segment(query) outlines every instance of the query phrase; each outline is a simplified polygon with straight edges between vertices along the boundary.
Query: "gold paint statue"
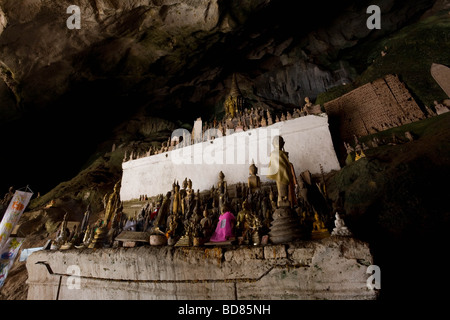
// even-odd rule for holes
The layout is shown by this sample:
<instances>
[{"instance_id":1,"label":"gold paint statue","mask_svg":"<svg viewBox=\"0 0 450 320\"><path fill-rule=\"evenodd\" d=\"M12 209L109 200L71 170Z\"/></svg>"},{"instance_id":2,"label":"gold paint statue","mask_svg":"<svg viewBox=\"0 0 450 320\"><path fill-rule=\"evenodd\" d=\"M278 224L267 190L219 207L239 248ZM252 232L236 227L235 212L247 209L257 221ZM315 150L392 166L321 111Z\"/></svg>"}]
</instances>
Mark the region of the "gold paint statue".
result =
<instances>
[{"instance_id":1,"label":"gold paint statue","mask_svg":"<svg viewBox=\"0 0 450 320\"><path fill-rule=\"evenodd\" d=\"M253 162L249 168L249 172L250 176L248 178L248 187L250 192L252 193L256 191L260 190L261 186L260 176L257 176L258 169Z\"/></svg>"},{"instance_id":2,"label":"gold paint statue","mask_svg":"<svg viewBox=\"0 0 450 320\"><path fill-rule=\"evenodd\" d=\"M278 207L283 207L290 206L289 197L290 196L289 191L290 184L294 182L291 165L288 157L288 153L283 150L285 145L284 139L280 136L275 136L272 142L274 149L270 155L269 172L267 178L277 181L276 182L278 193Z\"/></svg>"},{"instance_id":3,"label":"gold paint statue","mask_svg":"<svg viewBox=\"0 0 450 320\"><path fill-rule=\"evenodd\" d=\"M108 201L106 205L104 217L104 226L110 228L109 224L111 219L117 208L120 202L120 194L119 196L120 188L120 181L118 181L115 185L113 191L113 192L109 197Z\"/></svg>"}]
</instances>

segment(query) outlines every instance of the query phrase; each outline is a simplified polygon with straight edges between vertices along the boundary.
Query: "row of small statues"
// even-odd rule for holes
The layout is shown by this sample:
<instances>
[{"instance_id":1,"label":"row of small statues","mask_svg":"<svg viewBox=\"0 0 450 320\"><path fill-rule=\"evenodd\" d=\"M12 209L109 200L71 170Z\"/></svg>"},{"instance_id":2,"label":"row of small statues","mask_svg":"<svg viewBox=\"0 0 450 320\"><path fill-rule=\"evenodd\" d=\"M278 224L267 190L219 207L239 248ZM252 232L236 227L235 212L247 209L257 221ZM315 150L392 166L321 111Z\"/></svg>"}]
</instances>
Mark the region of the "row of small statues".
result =
<instances>
[{"instance_id":1,"label":"row of small statues","mask_svg":"<svg viewBox=\"0 0 450 320\"><path fill-rule=\"evenodd\" d=\"M80 248L93 248L102 247L106 244L112 243L114 239L123 228L126 218L123 213L123 204L120 200L120 182L116 182L112 194L105 194L103 201L105 212L104 217L99 219L93 224L89 224L91 214L90 205L85 212L81 224L73 226L73 230L67 229L67 212L57 233L55 240L52 242L51 249L69 249L73 247Z\"/></svg>"},{"instance_id":2,"label":"row of small statues","mask_svg":"<svg viewBox=\"0 0 450 320\"><path fill-rule=\"evenodd\" d=\"M180 189L178 183L174 183L171 191L167 193L165 197L159 194L154 202L147 202L134 217L126 217L123 213L123 203L117 203L117 197L112 193L105 204L105 210L114 210L116 215L112 218L112 222L109 226L108 212L105 212L105 219L99 219L92 225L87 224L91 214L90 207L86 210L83 220L79 226L74 226L72 230L67 229L67 213L65 216L55 240L52 245L52 249L56 249L107 247L113 245L115 237L122 231L146 231L152 234L164 235L172 246L182 241L184 245L192 245L195 239L201 239L201 244L213 238L215 230L214 225L218 229L221 217L226 213L233 218L233 223L229 228L230 232L217 240L225 241L232 237L240 239L240 244L260 244L263 235L268 233L273 212L277 207L276 198L272 186L262 187L257 171L256 165L251 164L249 171L250 175L247 184L238 183L235 187L235 196L232 200L228 196L227 184L224 178L224 174L220 172L217 187L213 186L209 193L201 195L199 191L193 192L191 180L186 179L182 182L184 188ZM308 203L305 185L297 189L297 204L296 209L300 222L313 232L327 232L324 224L315 210ZM97 231L106 225L110 228L99 237ZM337 235L350 235L344 227L342 231L333 233ZM145 202L145 195L139 198ZM339 222L340 228L344 226L343 222ZM237 213L235 217L232 212ZM303 180L300 175L299 180Z\"/></svg>"},{"instance_id":3,"label":"row of small statues","mask_svg":"<svg viewBox=\"0 0 450 320\"><path fill-rule=\"evenodd\" d=\"M67 227L67 212L59 229L55 240L51 246L51 250L78 248L93 248L92 244L96 233L97 229L101 227L102 221L98 220L93 226L88 225L74 226L71 231ZM239 244L252 244L257 245L261 243L262 233L266 233L267 229L261 224L261 220L250 208L247 201L244 199L243 208L239 213L236 220L231 228L234 228L229 235L233 237L236 235L240 239ZM205 243L205 239L211 239L214 223L206 207L203 211L203 216L200 221L197 215L185 225L186 229L182 238L181 242L186 241L183 245L186 246ZM127 219L123 214L117 227L116 237L122 231L144 231L152 227L148 223L151 215L147 215ZM345 224L338 212L335 216L335 227L330 235L334 236L352 236L352 234ZM316 212L315 212L312 227L312 232L328 232L328 231ZM104 248L115 245L114 237L106 237L101 244ZM171 233L170 229L166 235L170 240L174 239L178 240L175 234ZM169 223L169 228L175 228L176 219L172 219ZM84 216L89 217L90 213L89 207ZM195 239L202 239L203 241L195 243ZM234 216L228 211L226 212L234 218ZM305 222L304 216L301 222ZM218 240L229 240L227 238ZM177 244L172 241L172 245Z\"/></svg>"},{"instance_id":4,"label":"row of small statues","mask_svg":"<svg viewBox=\"0 0 450 320\"><path fill-rule=\"evenodd\" d=\"M358 138L354 135L354 147L351 146L350 143L344 142L344 146L347 152L347 162L351 162L351 160L357 161L365 156L364 151L370 148L376 148L382 145L395 145L404 143L414 141L414 137L409 130L404 133L404 138L399 137L393 132L391 140L385 139L380 139L374 136L369 142L368 140L368 145L359 142ZM450 111L450 99L446 99L443 103L439 103L435 100L434 103L435 113L429 106L425 106L427 113L428 117L431 117L445 113ZM414 115L405 115L398 119L398 121L394 121L389 124L383 122L381 125L382 130L386 130L392 128L401 126L403 124L416 121L421 120ZM355 151L355 157L354 159L350 156Z\"/></svg>"},{"instance_id":5,"label":"row of small statues","mask_svg":"<svg viewBox=\"0 0 450 320\"><path fill-rule=\"evenodd\" d=\"M434 112L429 106L425 106L427 112L429 116L430 117L443 114L450 111L450 99L446 99L439 103L439 102L435 100L433 103L434 103L434 108L436 111Z\"/></svg>"},{"instance_id":6,"label":"row of small statues","mask_svg":"<svg viewBox=\"0 0 450 320\"><path fill-rule=\"evenodd\" d=\"M181 191L177 182L173 184L172 191L168 192L165 197L159 195L154 203L147 202L138 216L135 231L147 231L156 235L163 235L168 239L168 243L172 245L191 245L195 243L195 239L199 239L199 244L208 241L219 242L226 241L232 238L238 238L240 244L260 244L263 235L269 232L272 215L277 206L276 196L271 185L263 187L257 174L257 167L253 163L249 169L248 184L238 183L235 187L235 195L231 200L228 194L227 186L223 172L220 172L217 187L213 186L209 193L201 195L198 189L193 197L191 180L185 179ZM313 232L328 232L322 220L315 209L308 203L306 188L304 184L296 189L297 204L295 207L299 220L306 228ZM218 234L224 214L228 216L226 220L233 222L228 227L228 231L223 234ZM345 231L340 231L335 235L350 235ZM344 224L340 218L339 223L339 231ZM300 175L299 180L303 181Z\"/></svg>"},{"instance_id":7,"label":"row of small statues","mask_svg":"<svg viewBox=\"0 0 450 320\"><path fill-rule=\"evenodd\" d=\"M214 139L214 136L209 134L209 129L216 129L224 136L236 132L240 132L254 129L256 128L269 126L276 123L293 119L311 114L310 109L313 105L308 97L306 97L304 106L300 108L295 108L292 113L288 111L279 115L275 115L274 119L269 110L265 110L261 107L251 108L250 109L246 108L241 112L237 112L233 118L225 118L219 121L215 119L211 123L205 122L202 126L202 141L206 141ZM194 141L194 137L192 136L190 141L174 139L172 140L170 136L168 140L162 143L161 147L152 146L145 152L133 152L125 154L123 161L128 161L159 154L170 151L177 147L184 146L198 142L199 141Z\"/></svg>"},{"instance_id":8,"label":"row of small statues","mask_svg":"<svg viewBox=\"0 0 450 320\"><path fill-rule=\"evenodd\" d=\"M346 142L343 143L347 153L347 157L346 162L347 164L365 157L364 151L384 145L396 145L414 141L414 136L408 130L404 134L404 138L399 137L394 133L392 134L391 139L381 139L377 137L373 137L367 144L359 141L358 137L354 135L354 142L353 146Z\"/></svg>"},{"instance_id":9,"label":"row of small statues","mask_svg":"<svg viewBox=\"0 0 450 320\"><path fill-rule=\"evenodd\" d=\"M275 136L272 142L274 149L271 153L268 178L276 182L277 199L271 186L264 189L257 174L257 167L253 163L249 168L248 184L237 184L234 197L230 198L227 184L224 173L220 172L217 187L213 186L206 196L200 194L199 190L195 193L190 179L185 178L180 189L179 183L174 181L172 188L165 196L159 195L156 204L152 206L146 204L137 220L136 227L141 226L142 230L135 231L149 231L153 235L169 239L175 245L190 245L193 238L219 242L228 240L236 234L245 242L259 243L261 234L267 234L272 220L279 226L280 221L284 219L279 213L288 213L292 222L299 227L291 228L294 233L300 228L300 219L305 228L318 232L326 231L313 204L309 203L308 190L304 180L309 179L308 183L311 187L310 177L305 179L300 175L297 181L292 163L289 162L288 153L284 151L284 139L280 136ZM123 207L119 197L120 181L115 186L112 194L104 198L105 212L104 218L94 225L95 233L91 232L90 238L84 239L88 233L83 221L81 231L86 233L83 238L83 244L91 248L107 245L111 245L115 237L123 230L127 228L123 216ZM325 199L326 195L324 186L318 186ZM215 232L211 235L213 225L216 225ZM271 216L278 212L277 216ZM80 234L78 241L82 238Z\"/></svg>"}]
</instances>

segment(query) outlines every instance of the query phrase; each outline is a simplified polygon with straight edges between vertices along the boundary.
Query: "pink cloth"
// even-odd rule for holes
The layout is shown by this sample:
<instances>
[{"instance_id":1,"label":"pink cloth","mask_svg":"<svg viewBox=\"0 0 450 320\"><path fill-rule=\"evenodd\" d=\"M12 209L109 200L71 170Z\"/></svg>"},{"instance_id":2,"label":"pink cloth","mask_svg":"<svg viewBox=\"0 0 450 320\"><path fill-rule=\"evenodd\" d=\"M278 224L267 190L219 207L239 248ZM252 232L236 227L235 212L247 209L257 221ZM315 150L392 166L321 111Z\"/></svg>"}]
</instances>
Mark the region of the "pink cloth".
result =
<instances>
[{"instance_id":1,"label":"pink cloth","mask_svg":"<svg viewBox=\"0 0 450 320\"><path fill-rule=\"evenodd\" d=\"M216 229L214 233L210 239L211 242L218 242L227 241L229 238L234 236L233 228L235 219L234 215L230 212L227 212L221 215L220 215L218 223Z\"/></svg>"}]
</instances>

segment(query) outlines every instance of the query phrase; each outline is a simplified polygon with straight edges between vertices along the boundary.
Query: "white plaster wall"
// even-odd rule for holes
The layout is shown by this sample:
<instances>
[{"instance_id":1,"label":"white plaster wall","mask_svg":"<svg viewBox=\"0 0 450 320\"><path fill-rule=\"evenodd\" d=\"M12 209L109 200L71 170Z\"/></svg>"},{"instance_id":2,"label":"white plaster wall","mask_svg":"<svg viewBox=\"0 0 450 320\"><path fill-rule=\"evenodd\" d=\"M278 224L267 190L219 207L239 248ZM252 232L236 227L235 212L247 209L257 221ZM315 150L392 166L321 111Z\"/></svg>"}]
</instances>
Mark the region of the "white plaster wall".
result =
<instances>
[{"instance_id":1,"label":"white plaster wall","mask_svg":"<svg viewBox=\"0 0 450 320\"><path fill-rule=\"evenodd\" d=\"M122 201L135 199L144 194L152 196L170 191L174 180L178 180L180 185L185 178L191 179L193 183L193 189L206 190L217 184L219 171L223 172L229 185L247 181L249 166L253 160L259 169L258 174L263 182L269 180L263 175L268 166L270 153L273 149L271 142L275 135L279 134L285 139L285 149L289 154L289 159L293 163L297 177L302 171L309 170L312 174L319 173L321 164L325 172L341 169L333 146L326 113L318 116L311 115L277 123L266 127L236 133L223 137L160 154L122 163L123 172L120 196Z\"/></svg>"}]
</instances>

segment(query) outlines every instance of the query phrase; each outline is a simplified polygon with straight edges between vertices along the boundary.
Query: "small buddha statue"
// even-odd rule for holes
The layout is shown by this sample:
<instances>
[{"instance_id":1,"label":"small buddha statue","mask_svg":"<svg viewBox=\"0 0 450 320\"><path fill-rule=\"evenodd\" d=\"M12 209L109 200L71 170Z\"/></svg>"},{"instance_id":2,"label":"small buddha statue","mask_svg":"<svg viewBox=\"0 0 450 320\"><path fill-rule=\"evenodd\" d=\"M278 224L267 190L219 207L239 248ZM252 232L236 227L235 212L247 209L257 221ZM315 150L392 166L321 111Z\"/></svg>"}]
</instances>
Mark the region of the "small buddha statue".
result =
<instances>
[{"instance_id":1,"label":"small buddha statue","mask_svg":"<svg viewBox=\"0 0 450 320\"><path fill-rule=\"evenodd\" d=\"M355 161L357 161L361 159L361 158L365 158L366 156L363 150L361 150L360 153L356 152L355 157Z\"/></svg>"},{"instance_id":2,"label":"small buddha statue","mask_svg":"<svg viewBox=\"0 0 450 320\"><path fill-rule=\"evenodd\" d=\"M211 236L212 228L212 221L210 217L209 216L207 208L205 208L203 212L203 218L201 219L200 224L202 232L204 238L208 238Z\"/></svg>"},{"instance_id":3,"label":"small buddha statue","mask_svg":"<svg viewBox=\"0 0 450 320\"><path fill-rule=\"evenodd\" d=\"M252 239L253 245L259 245L261 241L260 236L260 230L262 226L261 220L260 220L258 216L255 216L253 219L251 228L252 230Z\"/></svg>"},{"instance_id":4,"label":"small buddha statue","mask_svg":"<svg viewBox=\"0 0 450 320\"><path fill-rule=\"evenodd\" d=\"M169 238L174 236L177 228L178 226L178 220L176 216L177 215L172 215L168 218L170 219L168 225L168 230L166 233L166 237Z\"/></svg>"},{"instance_id":5,"label":"small buddha statue","mask_svg":"<svg viewBox=\"0 0 450 320\"><path fill-rule=\"evenodd\" d=\"M253 232L252 228L256 217L253 213L249 207L245 212L243 220L243 223L241 223L241 228L242 236L244 243L248 243L251 241L251 237Z\"/></svg>"},{"instance_id":6,"label":"small buddha statue","mask_svg":"<svg viewBox=\"0 0 450 320\"><path fill-rule=\"evenodd\" d=\"M184 199L184 216L185 218L189 218L189 217L192 212L194 205L194 191L192 188L192 182L190 178L187 183L186 194L185 198Z\"/></svg>"},{"instance_id":7,"label":"small buddha statue","mask_svg":"<svg viewBox=\"0 0 450 320\"><path fill-rule=\"evenodd\" d=\"M235 132L242 132L243 130L243 126L242 124L241 117L238 117L238 121L236 126L235 127Z\"/></svg>"},{"instance_id":8,"label":"small buddha statue","mask_svg":"<svg viewBox=\"0 0 450 320\"><path fill-rule=\"evenodd\" d=\"M275 200L275 196L272 189L271 188L269 195L270 204L272 209L273 212L277 207L276 201Z\"/></svg>"},{"instance_id":9,"label":"small buddha statue","mask_svg":"<svg viewBox=\"0 0 450 320\"><path fill-rule=\"evenodd\" d=\"M187 193L186 191L188 184L187 178L186 177L182 184L182 189L180 191L181 209L181 214L185 215L185 203L184 199L185 199Z\"/></svg>"},{"instance_id":10,"label":"small buddha statue","mask_svg":"<svg viewBox=\"0 0 450 320\"><path fill-rule=\"evenodd\" d=\"M313 233L324 232L328 232L328 230L323 222L320 218L317 212L315 210L314 216L313 229Z\"/></svg>"},{"instance_id":11,"label":"small buddha statue","mask_svg":"<svg viewBox=\"0 0 450 320\"><path fill-rule=\"evenodd\" d=\"M250 176L248 178L248 187L250 192L252 193L258 190L260 190L261 185L260 178L261 177L257 176L258 168L254 165L256 164L252 163L249 168L249 172Z\"/></svg>"},{"instance_id":12,"label":"small buddha statue","mask_svg":"<svg viewBox=\"0 0 450 320\"><path fill-rule=\"evenodd\" d=\"M291 120L292 118L292 116L290 112L288 111L287 110L286 119L287 120Z\"/></svg>"},{"instance_id":13,"label":"small buddha statue","mask_svg":"<svg viewBox=\"0 0 450 320\"><path fill-rule=\"evenodd\" d=\"M349 143L344 142L344 146L346 149L347 154L349 154L355 151L353 147L351 147Z\"/></svg>"},{"instance_id":14,"label":"small buddha statue","mask_svg":"<svg viewBox=\"0 0 450 320\"><path fill-rule=\"evenodd\" d=\"M308 190L306 186L305 182L301 174L300 174L298 178L298 196L302 202L304 204L305 204L309 203L308 198Z\"/></svg>"},{"instance_id":15,"label":"small buddha statue","mask_svg":"<svg viewBox=\"0 0 450 320\"><path fill-rule=\"evenodd\" d=\"M262 222L265 227L269 228L270 226L270 222L272 214L268 196L266 195L268 194L263 194L263 196L261 202L261 211L262 215L261 216L263 220Z\"/></svg>"},{"instance_id":16,"label":"small buddha statue","mask_svg":"<svg viewBox=\"0 0 450 320\"><path fill-rule=\"evenodd\" d=\"M267 126L267 122L264 116L262 116L261 119L261 125L260 123L261 127L266 127Z\"/></svg>"},{"instance_id":17,"label":"small buddha statue","mask_svg":"<svg viewBox=\"0 0 450 320\"><path fill-rule=\"evenodd\" d=\"M304 109L305 108L307 108L312 106L312 104L309 97L305 97L304 101L305 101Z\"/></svg>"},{"instance_id":18,"label":"small buddha statue","mask_svg":"<svg viewBox=\"0 0 450 320\"><path fill-rule=\"evenodd\" d=\"M87 247L91 238L92 234L92 230L90 225L88 225L85 231L82 241L82 245L83 247Z\"/></svg>"},{"instance_id":19,"label":"small buddha statue","mask_svg":"<svg viewBox=\"0 0 450 320\"><path fill-rule=\"evenodd\" d=\"M177 184L174 184L174 188L172 196L172 209L171 207L172 214L177 214L175 215L181 214L181 196L179 190L180 187L177 182Z\"/></svg>"},{"instance_id":20,"label":"small buddha statue","mask_svg":"<svg viewBox=\"0 0 450 320\"><path fill-rule=\"evenodd\" d=\"M331 235L344 236L352 236L352 234L348 228L346 226L343 219L340 216L338 212L336 212L335 217L335 227L332 232Z\"/></svg>"},{"instance_id":21,"label":"small buddha statue","mask_svg":"<svg viewBox=\"0 0 450 320\"><path fill-rule=\"evenodd\" d=\"M236 228L238 229L242 229L244 226L244 224L246 217L250 212L250 206L246 198L243 202L242 206L242 210L238 213L236 223Z\"/></svg>"},{"instance_id":22,"label":"small buddha statue","mask_svg":"<svg viewBox=\"0 0 450 320\"><path fill-rule=\"evenodd\" d=\"M268 109L267 111L267 123L268 125L272 125L273 123L272 117Z\"/></svg>"},{"instance_id":23,"label":"small buddha statue","mask_svg":"<svg viewBox=\"0 0 450 320\"><path fill-rule=\"evenodd\" d=\"M225 176L223 172L221 171L220 170L219 176L219 180L217 186L218 186L217 191L219 195L219 205L222 205L227 191L227 182L224 180Z\"/></svg>"},{"instance_id":24,"label":"small buddha statue","mask_svg":"<svg viewBox=\"0 0 450 320\"><path fill-rule=\"evenodd\" d=\"M110 222L113 215L120 202L120 194L119 196L120 188L120 181L118 181L115 185L113 191L113 193L109 196L105 209L104 218L104 222L105 220L104 226L108 228L110 227Z\"/></svg>"},{"instance_id":25,"label":"small buddha statue","mask_svg":"<svg viewBox=\"0 0 450 320\"><path fill-rule=\"evenodd\" d=\"M161 206L155 219L154 226L152 232L152 233L157 234L164 234L161 230L162 227L166 225L167 218L169 214L170 210L170 206L171 192L169 191L164 198L162 202Z\"/></svg>"},{"instance_id":26,"label":"small buddha statue","mask_svg":"<svg viewBox=\"0 0 450 320\"><path fill-rule=\"evenodd\" d=\"M65 213L63 220L59 229L58 234L55 240L54 241L54 246L57 250L58 249L67 241L69 234L68 230L67 229L67 217L68 213Z\"/></svg>"},{"instance_id":27,"label":"small buddha statue","mask_svg":"<svg viewBox=\"0 0 450 320\"><path fill-rule=\"evenodd\" d=\"M190 219L194 222L195 225L199 224L201 219L202 219L202 216L200 206L201 208L200 194L199 190L198 190L195 196L195 204L193 213Z\"/></svg>"}]
</instances>

